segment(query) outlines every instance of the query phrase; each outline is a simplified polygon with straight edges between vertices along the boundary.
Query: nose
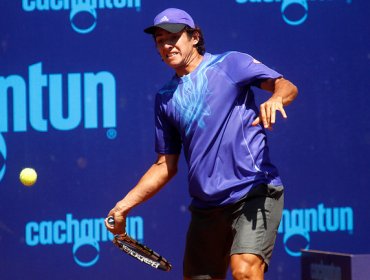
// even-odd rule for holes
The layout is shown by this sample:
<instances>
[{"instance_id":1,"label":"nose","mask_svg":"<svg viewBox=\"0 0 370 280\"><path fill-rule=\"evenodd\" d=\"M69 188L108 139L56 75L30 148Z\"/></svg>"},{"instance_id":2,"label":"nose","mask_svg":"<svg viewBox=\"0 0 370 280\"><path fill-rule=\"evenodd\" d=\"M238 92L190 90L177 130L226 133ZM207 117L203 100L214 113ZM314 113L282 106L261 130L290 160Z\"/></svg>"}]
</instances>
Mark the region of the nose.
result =
<instances>
[{"instance_id":1,"label":"nose","mask_svg":"<svg viewBox=\"0 0 370 280\"><path fill-rule=\"evenodd\" d=\"M163 54L164 53L166 53L172 50L173 49L173 45L169 44L171 43L163 42L162 44L158 45L157 46L158 51Z\"/></svg>"},{"instance_id":2,"label":"nose","mask_svg":"<svg viewBox=\"0 0 370 280\"><path fill-rule=\"evenodd\" d=\"M165 42L167 43L164 43L163 47L168 50L171 50L173 47L173 45L169 43Z\"/></svg>"}]
</instances>

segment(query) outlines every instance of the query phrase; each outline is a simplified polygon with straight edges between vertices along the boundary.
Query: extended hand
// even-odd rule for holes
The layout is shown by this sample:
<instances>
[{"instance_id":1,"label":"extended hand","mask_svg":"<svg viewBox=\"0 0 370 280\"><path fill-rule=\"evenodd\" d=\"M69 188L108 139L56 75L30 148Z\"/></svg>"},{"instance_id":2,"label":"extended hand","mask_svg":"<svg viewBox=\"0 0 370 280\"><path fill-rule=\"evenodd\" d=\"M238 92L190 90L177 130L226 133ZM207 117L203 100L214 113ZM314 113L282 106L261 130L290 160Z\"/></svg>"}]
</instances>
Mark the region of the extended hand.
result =
<instances>
[{"instance_id":1,"label":"extended hand","mask_svg":"<svg viewBox=\"0 0 370 280\"><path fill-rule=\"evenodd\" d=\"M283 107L282 97L275 97L273 96L268 100L264 103L260 105L260 112L259 117L258 117L253 121L252 125L255 126L262 122L263 126L268 129L271 130L276 121L276 111L280 111L280 112L285 120L287 117L287 115Z\"/></svg>"}]
</instances>

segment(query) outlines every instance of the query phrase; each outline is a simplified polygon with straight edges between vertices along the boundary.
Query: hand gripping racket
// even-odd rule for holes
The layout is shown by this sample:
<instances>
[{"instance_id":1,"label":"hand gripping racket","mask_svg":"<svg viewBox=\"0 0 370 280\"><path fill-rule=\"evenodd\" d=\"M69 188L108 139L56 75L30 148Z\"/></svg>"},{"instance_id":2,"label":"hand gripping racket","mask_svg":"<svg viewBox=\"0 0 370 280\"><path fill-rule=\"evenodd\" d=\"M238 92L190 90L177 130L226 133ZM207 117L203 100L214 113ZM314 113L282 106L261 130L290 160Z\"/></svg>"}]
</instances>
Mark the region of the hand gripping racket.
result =
<instances>
[{"instance_id":1,"label":"hand gripping racket","mask_svg":"<svg viewBox=\"0 0 370 280\"><path fill-rule=\"evenodd\" d=\"M146 264L154 268L159 269L165 271L171 271L172 266L166 259L151 249L141 244L137 241L132 238L125 233L123 234L118 234L114 236L113 243L123 251L129 255ZM114 218L110 216L107 219L108 224L114 225Z\"/></svg>"}]
</instances>

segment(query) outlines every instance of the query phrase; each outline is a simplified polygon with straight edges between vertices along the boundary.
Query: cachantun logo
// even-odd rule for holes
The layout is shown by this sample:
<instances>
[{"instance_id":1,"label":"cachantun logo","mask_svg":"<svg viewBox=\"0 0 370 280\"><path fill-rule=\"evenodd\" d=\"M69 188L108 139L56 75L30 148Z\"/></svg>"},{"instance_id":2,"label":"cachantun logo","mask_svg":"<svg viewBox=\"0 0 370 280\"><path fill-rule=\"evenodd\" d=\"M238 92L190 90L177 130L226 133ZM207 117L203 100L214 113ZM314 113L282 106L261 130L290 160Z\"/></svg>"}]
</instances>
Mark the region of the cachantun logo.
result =
<instances>
[{"instance_id":1,"label":"cachantun logo","mask_svg":"<svg viewBox=\"0 0 370 280\"><path fill-rule=\"evenodd\" d=\"M129 9L136 10L138 13L141 9L141 0L22 0L22 9L26 12L46 12L70 11L69 20L74 31L81 34L89 33L94 30L97 25L97 10L108 9Z\"/></svg>"}]
</instances>

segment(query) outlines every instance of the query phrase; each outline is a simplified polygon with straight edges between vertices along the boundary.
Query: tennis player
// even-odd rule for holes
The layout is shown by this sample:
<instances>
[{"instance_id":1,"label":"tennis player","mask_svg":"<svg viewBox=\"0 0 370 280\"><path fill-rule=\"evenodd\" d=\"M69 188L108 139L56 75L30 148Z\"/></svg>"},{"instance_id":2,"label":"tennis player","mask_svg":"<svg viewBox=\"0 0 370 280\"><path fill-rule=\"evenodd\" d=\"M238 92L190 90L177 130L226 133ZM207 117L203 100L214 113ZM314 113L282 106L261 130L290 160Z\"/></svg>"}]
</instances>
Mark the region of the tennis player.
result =
<instances>
[{"instance_id":1,"label":"tennis player","mask_svg":"<svg viewBox=\"0 0 370 280\"><path fill-rule=\"evenodd\" d=\"M216 55L205 52L204 39L201 29L195 25L191 16L185 11L173 8L168 8L156 16L153 25L143 30L154 37L157 50L163 60L175 73L168 83L157 93L155 105L155 125L156 137L155 148L158 155L157 161L152 165L133 189L109 212L108 216L113 216L116 222L115 226L107 225L108 230L115 234L124 232L126 216L132 208L152 197L176 174L180 152L182 148L188 165L189 192L192 198L191 209L191 222L188 230L184 260L184 279L225 279L228 267L230 267L234 279L263 279L269 264L283 210L283 185L276 168L270 161L265 129L271 129L275 123L277 115L287 118L284 107L292 102L297 96L297 88L289 81L248 54L232 51ZM258 107L254 99L253 86L271 92L271 97Z\"/></svg>"}]
</instances>

